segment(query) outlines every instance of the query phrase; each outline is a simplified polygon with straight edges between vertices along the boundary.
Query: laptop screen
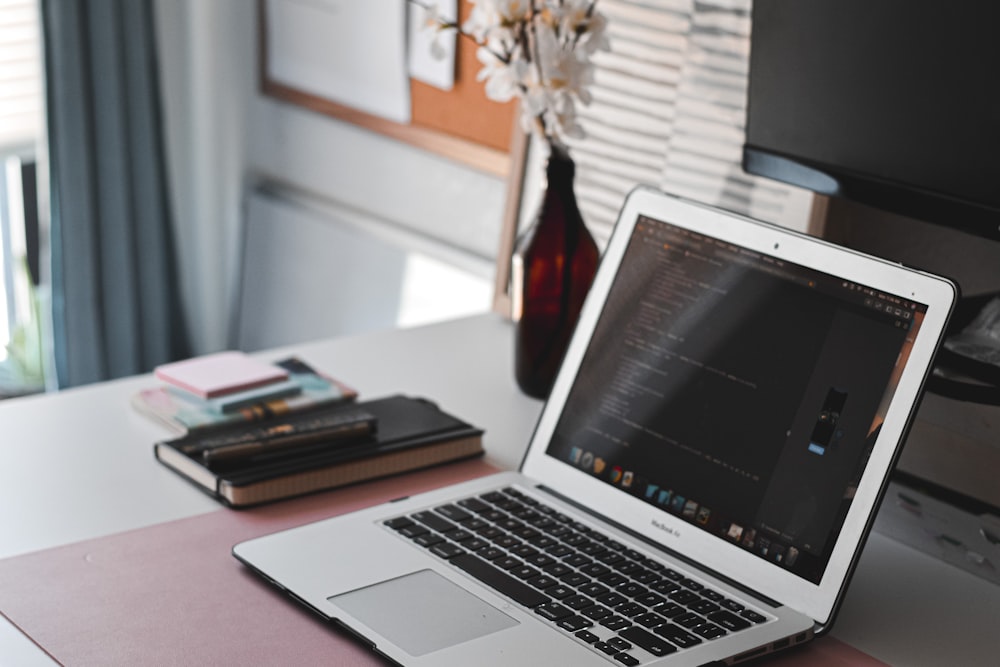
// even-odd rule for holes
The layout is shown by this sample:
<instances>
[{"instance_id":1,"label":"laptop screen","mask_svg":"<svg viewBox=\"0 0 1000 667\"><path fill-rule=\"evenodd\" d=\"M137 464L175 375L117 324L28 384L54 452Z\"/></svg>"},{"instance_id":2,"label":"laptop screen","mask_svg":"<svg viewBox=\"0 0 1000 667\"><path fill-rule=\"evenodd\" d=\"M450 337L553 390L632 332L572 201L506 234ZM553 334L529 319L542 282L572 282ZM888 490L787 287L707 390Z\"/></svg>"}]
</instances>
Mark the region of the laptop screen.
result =
<instances>
[{"instance_id":1,"label":"laptop screen","mask_svg":"<svg viewBox=\"0 0 1000 667\"><path fill-rule=\"evenodd\" d=\"M644 216L638 220L546 452L550 455L816 584L822 577L927 306Z\"/></svg>"}]
</instances>

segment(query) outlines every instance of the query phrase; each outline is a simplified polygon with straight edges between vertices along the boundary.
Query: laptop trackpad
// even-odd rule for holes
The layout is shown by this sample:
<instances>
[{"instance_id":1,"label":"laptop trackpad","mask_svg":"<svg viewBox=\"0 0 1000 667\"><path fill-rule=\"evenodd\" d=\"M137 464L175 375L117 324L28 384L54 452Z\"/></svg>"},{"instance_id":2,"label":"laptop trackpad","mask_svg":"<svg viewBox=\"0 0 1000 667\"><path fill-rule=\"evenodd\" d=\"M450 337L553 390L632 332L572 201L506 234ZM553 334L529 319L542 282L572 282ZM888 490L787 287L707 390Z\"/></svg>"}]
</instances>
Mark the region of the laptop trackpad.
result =
<instances>
[{"instance_id":1,"label":"laptop trackpad","mask_svg":"<svg viewBox=\"0 0 1000 667\"><path fill-rule=\"evenodd\" d=\"M413 656L418 656L480 637L519 624L516 620L476 597L432 570L424 570L332 597L328 599Z\"/></svg>"}]
</instances>

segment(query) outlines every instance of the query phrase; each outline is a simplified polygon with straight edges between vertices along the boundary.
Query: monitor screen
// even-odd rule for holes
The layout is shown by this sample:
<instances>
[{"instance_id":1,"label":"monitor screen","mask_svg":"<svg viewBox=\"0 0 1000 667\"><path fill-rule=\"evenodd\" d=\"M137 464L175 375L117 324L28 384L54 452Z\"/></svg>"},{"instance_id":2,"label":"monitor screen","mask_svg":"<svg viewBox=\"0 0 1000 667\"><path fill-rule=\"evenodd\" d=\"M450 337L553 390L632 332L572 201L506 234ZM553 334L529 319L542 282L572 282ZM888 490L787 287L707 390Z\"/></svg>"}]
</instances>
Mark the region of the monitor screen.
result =
<instances>
[{"instance_id":1,"label":"monitor screen","mask_svg":"<svg viewBox=\"0 0 1000 667\"><path fill-rule=\"evenodd\" d=\"M753 7L746 138L744 161L745 170L912 217L1000 240L1000 86L996 83L1000 46L994 30L1000 23L1000 4L985 2L931 2L924 0L806 0L799 2L755 0Z\"/></svg>"}]
</instances>

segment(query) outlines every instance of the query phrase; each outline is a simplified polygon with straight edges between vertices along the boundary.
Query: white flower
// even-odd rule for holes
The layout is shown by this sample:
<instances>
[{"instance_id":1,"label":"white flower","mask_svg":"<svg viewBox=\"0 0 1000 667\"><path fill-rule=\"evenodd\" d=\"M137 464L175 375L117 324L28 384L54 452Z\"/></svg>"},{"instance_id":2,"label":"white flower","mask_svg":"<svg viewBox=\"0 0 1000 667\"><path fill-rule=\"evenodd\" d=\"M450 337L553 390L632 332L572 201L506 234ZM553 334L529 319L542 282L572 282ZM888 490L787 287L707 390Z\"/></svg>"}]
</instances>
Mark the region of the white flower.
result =
<instances>
[{"instance_id":1,"label":"white flower","mask_svg":"<svg viewBox=\"0 0 1000 667\"><path fill-rule=\"evenodd\" d=\"M521 94L522 78L525 65L522 61L515 61L509 64L505 63L491 50L485 47L481 47L477 52L478 59L484 64L477 76L477 80L486 81L485 91L488 98L501 102L506 102Z\"/></svg>"},{"instance_id":2,"label":"white flower","mask_svg":"<svg viewBox=\"0 0 1000 667\"><path fill-rule=\"evenodd\" d=\"M582 137L583 130L576 113L577 103L588 104L592 98L588 88L593 80L593 67L589 59L596 51L610 49L606 33L607 20L596 8L596 0L472 0L473 8L468 20L459 28L461 35L473 39L480 47L476 54L483 66L477 78L485 83L485 92L490 99L502 102L520 98L523 126L539 131L548 141L559 141L564 137ZM455 27L434 14L433 19L438 26Z\"/></svg>"}]
</instances>

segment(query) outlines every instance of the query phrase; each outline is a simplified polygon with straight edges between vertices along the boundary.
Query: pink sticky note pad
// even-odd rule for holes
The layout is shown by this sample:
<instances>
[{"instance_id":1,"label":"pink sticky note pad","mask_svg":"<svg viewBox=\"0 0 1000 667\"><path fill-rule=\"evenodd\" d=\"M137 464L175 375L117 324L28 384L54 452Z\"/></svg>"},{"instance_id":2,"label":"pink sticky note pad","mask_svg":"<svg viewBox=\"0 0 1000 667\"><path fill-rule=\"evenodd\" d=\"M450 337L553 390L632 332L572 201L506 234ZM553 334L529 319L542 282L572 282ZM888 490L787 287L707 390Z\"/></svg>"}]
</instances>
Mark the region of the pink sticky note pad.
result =
<instances>
[{"instance_id":1,"label":"pink sticky note pad","mask_svg":"<svg viewBox=\"0 0 1000 667\"><path fill-rule=\"evenodd\" d=\"M216 397L261 386L288 378L288 372L281 368L255 359L240 351L225 351L161 365L155 368L154 375L159 379L204 399Z\"/></svg>"}]
</instances>

